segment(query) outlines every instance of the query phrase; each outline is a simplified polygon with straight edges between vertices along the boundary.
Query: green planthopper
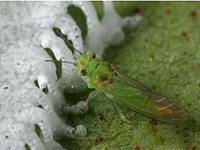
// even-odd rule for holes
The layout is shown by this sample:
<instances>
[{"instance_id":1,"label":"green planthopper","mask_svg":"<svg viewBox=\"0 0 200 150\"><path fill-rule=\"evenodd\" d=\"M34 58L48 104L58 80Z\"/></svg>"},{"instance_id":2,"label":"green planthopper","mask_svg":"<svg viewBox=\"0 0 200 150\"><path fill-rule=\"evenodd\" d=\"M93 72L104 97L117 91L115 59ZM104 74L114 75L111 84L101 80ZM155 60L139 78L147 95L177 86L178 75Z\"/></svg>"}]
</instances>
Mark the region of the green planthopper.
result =
<instances>
[{"instance_id":1,"label":"green planthopper","mask_svg":"<svg viewBox=\"0 0 200 150\"><path fill-rule=\"evenodd\" d=\"M113 65L107 62L103 62L99 60L94 52L89 51L84 54L80 52L76 49L66 40L65 40L73 49L81 55L74 63L70 62L63 61L63 62L70 63L74 65L79 68L79 73L88 85L88 88L92 88L96 91L91 92L87 100L83 105L81 110L83 111L87 105L91 98L97 95L98 93L103 92L107 98L117 104L122 105L128 108L133 111L143 115L157 120L165 123L172 124L180 124L185 122L189 119L189 115L185 109L180 105L171 99L155 92L123 73L119 70ZM49 62L53 60L45 60Z\"/></svg>"}]
</instances>

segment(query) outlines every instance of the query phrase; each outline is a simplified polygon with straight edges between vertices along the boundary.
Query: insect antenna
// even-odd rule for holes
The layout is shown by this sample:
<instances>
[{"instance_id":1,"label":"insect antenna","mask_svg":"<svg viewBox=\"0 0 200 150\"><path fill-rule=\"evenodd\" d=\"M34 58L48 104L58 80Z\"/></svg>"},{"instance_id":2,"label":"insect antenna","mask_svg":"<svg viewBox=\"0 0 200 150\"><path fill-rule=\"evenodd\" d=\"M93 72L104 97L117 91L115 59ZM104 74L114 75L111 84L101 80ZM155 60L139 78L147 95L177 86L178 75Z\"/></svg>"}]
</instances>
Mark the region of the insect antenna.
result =
<instances>
[{"instance_id":1,"label":"insect antenna","mask_svg":"<svg viewBox=\"0 0 200 150\"><path fill-rule=\"evenodd\" d=\"M60 62L72 64L76 66L76 64L71 62L59 60L45 60L45 62Z\"/></svg>"},{"instance_id":2,"label":"insect antenna","mask_svg":"<svg viewBox=\"0 0 200 150\"><path fill-rule=\"evenodd\" d=\"M73 49L81 55L82 55L84 54L79 51L72 45L65 39L63 40L68 43Z\"/></svg>"},{"instance_id":3,"label":"insect antenna","mask_svg":"<svg viewBox=\"0 0 200 150\"><path fill-rule=\"evenodd\" d=\"M74 49L74 51L78 52L80 55L83 55L83 53L76 49L66 38L67 37L64 37L62 33L60 33L62 32L57 29L53 30L57 33L56 34L60 36L68 45Z\"/></svg>"}]
</instances>

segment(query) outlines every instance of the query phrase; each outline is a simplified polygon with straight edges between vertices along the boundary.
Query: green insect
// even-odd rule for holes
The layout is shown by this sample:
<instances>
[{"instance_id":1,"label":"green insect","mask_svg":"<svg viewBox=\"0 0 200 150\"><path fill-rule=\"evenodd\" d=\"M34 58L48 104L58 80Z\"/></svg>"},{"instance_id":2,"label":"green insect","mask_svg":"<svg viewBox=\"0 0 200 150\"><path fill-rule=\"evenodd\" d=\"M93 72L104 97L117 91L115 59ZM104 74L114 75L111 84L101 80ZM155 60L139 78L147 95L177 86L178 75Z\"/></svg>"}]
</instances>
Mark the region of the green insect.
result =
<instances>
[{"instance_id":1,"label":"green insect","mask_svg":"<svg viewBox=\"0 0 200 150\"><path fill-rule=\"evenodd\" d=\"M89 51L84 54L80 52L76 49L66 40L65 40L73 49L81 55L76 61L75 63L68 62L64 61L62 62L70 63L74 65L79 68L79 73L88 85L88 88L92 88L96 91L91 92L88 98L82 107L82 111L87 105L90 100L99 93L103 92L107 98L117 104L122 105L128 108L133 111L143 115L157 120L165 123L174 124L180 124L185 122L189 119L189 115L185 109L180 105L174 101L167 97L162 95L155 92L123 73L119 70L113 65L107 62L103 62L99 60L94 52Z\"/></svg>"}]
</instances>

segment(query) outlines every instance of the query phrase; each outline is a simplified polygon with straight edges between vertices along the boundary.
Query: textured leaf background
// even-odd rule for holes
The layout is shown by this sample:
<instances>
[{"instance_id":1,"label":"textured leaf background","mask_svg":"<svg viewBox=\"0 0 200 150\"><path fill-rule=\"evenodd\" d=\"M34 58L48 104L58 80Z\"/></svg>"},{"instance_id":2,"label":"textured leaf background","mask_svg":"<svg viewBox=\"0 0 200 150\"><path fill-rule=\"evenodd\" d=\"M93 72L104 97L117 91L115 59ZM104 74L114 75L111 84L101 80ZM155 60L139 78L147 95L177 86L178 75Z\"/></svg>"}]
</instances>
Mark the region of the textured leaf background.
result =
<instances>
[{"instance_id":1,"label":"textured leaf background","mask_svg":"<svg viewBox=\"0 0 200 150\"><path fill-rule=\"evenodd\" d=\"M150 119L135 113L125 108L119 107L123 113L130 122L122 122L118 112L114 104L106 99L103 95L96 96L89 104L89 109L86 114L79 116L68 115L71 119L70 125L75 126L82 123L88 130L87 136L74 139L63 139L58 141L68 149L100 149L119 150L124 149L131 150L135 149L152 150L169 150L200 149L200 105L199 101L200 97L199 91L200 83L199 79L200 63L200 37L200 30L199 26L200 22L199 14L200 2L114 2L117 13L123 17L133 15L139 13L143 15L144 21L140 27L134 31L126 31L126 37L123 43L118 46L111 46L105 50L103 60L111 63L119 67L121 71L132 77L145 85L155 91L171 98L182 105L190 113L190 120L185 124L179 126L164 124L160 122L155 122ZM66 93L66 97L75 101L69 103L74 104L80 100L85 100L91 90L88 90L78 95ZM103 16L103 7L101 2L94 2L99 18Z\"/></svg>"},{"instance_id":2,"label":"textured leaf background","mask_svg":"<svg viewBox=\"0 0 200 150\"><path fill-rule=\"evenodd\" d=\"M62 138L56 141L69 150L91 149L96 150L167 150L185 150L200 149L200 89L199 91L200 83L199 77L200 69L200 26L200 2L114 2L115 8L118 14L123 17L141 14L144 19L140 26L135 30L132 31L125 29L126 35L125 40L117 46L111 46L106 49L103 56L103 61L107 61L115 65L122 71L140 82L155 91L173 99L184 107L190 115L190 120L186 123L178 126L165 124L140 115L120 106L120 109L130 122L123 122L114 104L108 100L102 95L93 98L89 104L88 112L82 115L78 115L66 114L66 125L74 127L81 124L87 128L87 135L74 138ZM80 9L70 5L68 13L72 16L81 29L83 40L87 35L87 27L84 16ZM72 105L80 101L86 100L92 89L87 89L79 93L77 92L66 91L65 95L67 103ZM103 15L103 7L102 2L93 2L97 11L100 20ZM40 135L40 127L36 124L34 132ZM51 5L53 9L49 11L49 15L60 6ZM10 139L10 136L4 136L3 143ZM9 15L11 9L6 9L7 11L0 13ZM24 49L31 47L31 43L28 43ZM28 35L23 40L32 39ZM15 40L15 35L14 37L7 37L8 39ZM31 149L26 143L25 148L29 150ZM55 106L59 105L59 101L55 101ZM53 141L59 138L51 136ZM19 12L27 12L25 8ZM15 31L7 30L9 32L15 34ZM6 110L5 106L1 106L2 110ZM29 121L25 116L23 119L27 122ZM56 120L53 125L60 124ZM5 20L0 18L0 24ZM37 50L42 47L39 46L34 49ZM13 104L7 103L9 108ZM19 34L16 37L20 37L24 35ZM21 91L20 85L16 85L19 89ZM52 107L52 109L56 109L61 107ZM41 120L41 115L36 116ZM23 139L28 135L23 134ZM48 68L50 71L56 68ZM45 87L43 93L47 93ZM39 2L35 7L40 6ZM75 88L71 90L79 91ZM56 99L60 99L56 94ZM14 58L15 53L11 54ZM4 126L5 130L8 123ZM16 17L19 15L14 13ZM35 27L34 30L39 30ZM41 146L43 141L40 141ZM14 29L15 23L12 29Z\"/></svg>"}]
</instances>

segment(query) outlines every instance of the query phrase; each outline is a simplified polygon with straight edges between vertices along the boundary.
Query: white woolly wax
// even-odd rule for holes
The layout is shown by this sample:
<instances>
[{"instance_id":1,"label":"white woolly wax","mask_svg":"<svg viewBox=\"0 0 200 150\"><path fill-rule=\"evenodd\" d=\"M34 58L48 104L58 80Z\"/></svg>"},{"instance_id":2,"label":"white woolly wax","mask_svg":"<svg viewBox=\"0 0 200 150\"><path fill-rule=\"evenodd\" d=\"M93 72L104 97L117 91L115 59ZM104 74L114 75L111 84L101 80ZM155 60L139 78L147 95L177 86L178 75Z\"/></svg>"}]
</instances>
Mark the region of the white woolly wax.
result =
<instances>
[{"instance_id":1,"label":"white woolly wax","mask_svg":"<svg viewBox=\"0 0 200 150\"><path fill-rule=\"evenodd\" d=\"M73 65L62 63L62 75L59 81L56 75L56 68L54 63L48 63L44 61L52 59L43 48L47 48L51 49L56 59L61 60L74 61L74 57L71 52L62 39L56 36L52 29L54 27L59 28L63 34L67 35L69 40L71 40L75 48L82 52L93 51L101 57L105 48L109 45L119 44L124 38L124 34L122 30L123 26L138 25L141 20L140 16L123 19L116 14L112 2L104 2L105 12L103 19L99 22L95 9L91 2L75 2L1 2L0 9L0 48L0 76L0 120L0 150L8 149L13 150L19 149L22 150L28 146L32 150L47 150L64 149L61 145L54 140L60 136L67 136L75 138L78 135L86 135L87 129L80 124L75 127L71 127L66 124L68 118L64 118L57 117L65 111L79 115L79 112L82 102L80 102L73 106L68 106L64 98L63 94L66 89L71 92L78 92L87 86L78 74L76 69ZM81 36L77 40L76 36L81 34L81 30L76 24L72 17L67 14L67 9L69 5L74 5L80 8L86 16L86 20L88 31L84 46ZM39 130L41 135L40 137L36 134L35 129ZM47 93L42 91L48 89ZM79 86L79 84L84 84L84 86ZM75 54L76 58L79 55Z\"/></svg>"}]
</instances>

